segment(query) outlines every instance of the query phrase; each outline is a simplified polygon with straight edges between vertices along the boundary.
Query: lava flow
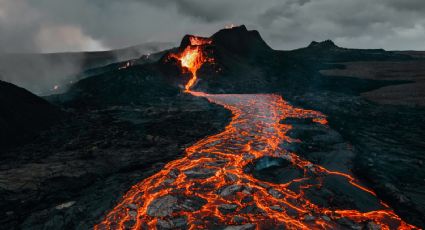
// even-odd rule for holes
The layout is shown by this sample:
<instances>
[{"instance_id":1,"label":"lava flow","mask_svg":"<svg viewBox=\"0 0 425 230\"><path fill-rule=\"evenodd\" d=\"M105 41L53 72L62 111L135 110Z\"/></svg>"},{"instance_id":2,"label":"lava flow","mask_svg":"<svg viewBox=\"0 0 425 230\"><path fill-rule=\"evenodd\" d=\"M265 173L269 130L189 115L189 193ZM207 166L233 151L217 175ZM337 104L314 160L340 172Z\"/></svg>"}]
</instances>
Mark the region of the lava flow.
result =
<instances>
[{"instance_id":1,"label":"lava flow","mask_svg":"<svg viewBox=\"0 0 425 230\"><path fill-rule=\"evenodd\" d=\"M318 126L327 126L326 116L318 112L293 107L276 94L221 94L215 95L190 91L196 80L196 71L207 59L202 56L201 44L187 47L178 57L182 65L192 71L193 77L186 86L186 90L194 96L203 97L231 111L234 116L223 132L203 139L186 149L184 157L169 163L159 172L133 186L124 196L119 204L107 214L104 220L94 227L99 229L222 229L232 225L237 225L236 229L334 229L346 228L342 223L350 223L354 226L376 226L382 229L417 229L401 220L384 202L377 210L364 212L353 209L344 209L332 207L324 207L314 202L307 194L321 189L326 186L323 181L332 177L347 183L356 192L368 197L380 203L374 192L360 184L352 175L329 170L306 160L295 153L285 149L285 144L300 141L290 138L287 134L293 125L280 122L290 118L310 118ZM287 162L288 166L300 172L299 176L285 183L275 183L262 181L246 170L251 165L264 157L269 157Z\"/></svg>"}]
</instances>

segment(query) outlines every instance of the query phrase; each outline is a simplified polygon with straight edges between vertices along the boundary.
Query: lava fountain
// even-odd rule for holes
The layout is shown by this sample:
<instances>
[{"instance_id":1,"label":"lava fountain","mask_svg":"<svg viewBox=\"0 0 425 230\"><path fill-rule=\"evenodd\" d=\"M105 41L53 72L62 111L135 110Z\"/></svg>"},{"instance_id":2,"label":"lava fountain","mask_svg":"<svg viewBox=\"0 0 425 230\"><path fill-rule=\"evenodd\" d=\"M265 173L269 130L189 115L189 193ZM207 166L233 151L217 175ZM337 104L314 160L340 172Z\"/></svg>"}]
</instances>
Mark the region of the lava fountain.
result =
<instances>
[{"instance_id":1,"label":"lava fountain","mask_svg":"<svg viewBox=\"0 0 425 230\"><path fill-rule=\"evenodd\" d=\"M207 62L211 63L214 59L207 57L203 48L205 45L213 43L211 42L213 41L207 38L195 37L189 37L190 44L184 49L184 51L178 54L171 54L169 58L174 58L180 61L182 67L188 69L192 76L185 86L185 92L190 92L191 87L193 87L197 80L197 72L203 64Z\"/></svg>"},{"instance_id":2,"label":"lava fountain","mask_svg":"<svg viewBox=\"0 0 425 230\"><path fill-rule=\"evenodd\" d=\"M232 225L231 229L339 229L346 228L341 222L350 222L354 227L375 226L381 229L418 229L403 221L389 206L379 201L374 192L362 185L350 174L330 170L304 159L296 153L285 149L283 143L299 142L286 134L292 129L292 125L280 122L289 118L312 119L314 125L327 127L326 117L320 112L293 107L278 95L270 94L210 94L190 91L197 79L197 70L206 62L211 61L203 54L203 46L211 42L206 39L192 39L190 45L179 54L173 54L172 57L178 59L183 67L191 72L192 76L184 90L194 96L202 97L231 111L233 115L232 120L221 133L204 138L186 149L184 157L170 162L159 172L133 186L122 199L106 216L102 222L96 225L95 229L223 229ZM327 186L322 182L330 177L336 177L358 192L381 204L379 209L365 212L359 210L320 206L311 200L306 194L312 191L319 190ZM286 183L279 184L260 180L245 171L247 166L264 157L272 157L285 160L290 167L300 171L300 176Z\"/></svg>"}]
</instances>

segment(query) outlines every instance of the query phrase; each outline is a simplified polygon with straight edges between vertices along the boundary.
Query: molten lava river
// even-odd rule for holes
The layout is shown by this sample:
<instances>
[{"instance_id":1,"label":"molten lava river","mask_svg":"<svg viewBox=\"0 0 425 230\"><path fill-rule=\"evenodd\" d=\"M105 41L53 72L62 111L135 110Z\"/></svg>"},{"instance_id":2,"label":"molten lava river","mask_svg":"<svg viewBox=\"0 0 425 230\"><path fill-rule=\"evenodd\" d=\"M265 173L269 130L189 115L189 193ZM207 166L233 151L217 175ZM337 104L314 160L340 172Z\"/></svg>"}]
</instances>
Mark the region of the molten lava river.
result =
<instances>
[{"instance_id":1,"label":"molten lava river","mask_svg":"<svg viewBox=\"0 0 425 230\"><path fill-rule=\"evenodd\" d=\"M294 107L283 100L281 96L272 94L210 94L190 91L190 87L196 82L196 71L200 66L197 60L206 61L199 53L202 44L192 44L180 55L175 56L192 72L194 79L190 81L186 87L186 92L198 97L203 97L213 103L223 106L232 112L233 116L231 121L221 133L204 138L186 149L184 157L169 163L159 172L133 186L124 196L118 205L108 213L102 222L96 225L94 229L345 229L351 227L340 223L353 223L352 226L367 226L372 229L417 229L401 220L385 203L379 201L374 192L360 184L352 175L336 171L332 171L308 161L298 155L284 148L284 143L298 142L286 135L293 126L280 122L288 118L311 118L316 125L327 126L326 116L318 112ZM310 200L306 194L309 190L322 189L323 180L330 176L337 177L359 192L373 197L380 205L379 210L364 212L357 210L322 207ZM301 172L300 176L286 183L273 183L260 180L245 170L247 166L264 157L278 158L287 162L289 166L295 168ZM198 65L192 70L189 65ZM185 56L186 51L192 57Z\"/></svg>"}]
</instances>

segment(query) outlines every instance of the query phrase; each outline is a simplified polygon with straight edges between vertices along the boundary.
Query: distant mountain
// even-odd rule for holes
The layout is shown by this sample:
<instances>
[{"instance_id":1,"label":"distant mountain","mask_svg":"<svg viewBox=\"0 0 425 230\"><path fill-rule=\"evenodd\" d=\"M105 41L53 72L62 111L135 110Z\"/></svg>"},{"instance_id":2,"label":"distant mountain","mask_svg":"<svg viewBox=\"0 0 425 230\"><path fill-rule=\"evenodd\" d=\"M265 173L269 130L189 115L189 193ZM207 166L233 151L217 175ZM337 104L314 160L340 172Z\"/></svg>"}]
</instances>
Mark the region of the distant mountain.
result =
<instances>
[{"instance_id":1,"label":"distant mountain","mask_svg":"<svg viewBox=\"0 0 425 230\"><path fill-rule=\"evenodd\" d=\"M320 59L319 62L336 62L359 61L368 61L372 60L377 61L389 61L394 60L398 61L403 60L408 60L412 59L411 56L396 52L386 51L383 49L355 49L343 48L338 46L331 40L326 40L321 42L314 41L310 43L307 47L290 51L286 51L292 55L292 56L304 59L305 60L315 60Z\"/></svg>"},{"instance_id":2,"label":"distant mountain","mask_svg":"<svg viewBox=\"0 0 425 230\"><path fill-rule=\"evenodd\" d=\"M107 65L109 64L138 58L143 55L154 53L173 47L173 44L169 43L151 42L116 50L93 52L69 52L65 53L29 54L0 54L0 80L10 82L26 89L38 95L46 95L64 91L66 86L79 80L85 77L84 72L90 69Z\"/></svg>"},{"instance_id":3,"label":"distant mountain","mask_svg":"<svg viewBox=\"0 0 425 230\"><path fill-rule=\"evenodd\" d=\"M63 115L60 110L47 102L26 90L6 82L0 81L0 146L2 146L20 142L24 139L29 137L42 129L47 127L60 119Z\"/></svg>"},{"instance_id":4,"label":"distant mountain","mask_svg":"<svg viewBox=\"0 0 425 230\"><path fill-rule=\"evenodd\" d=\"M308 48L312 48L327 49L336 49L340 48L331 40L326 40L321 42L313 41L312 41L308 47Z\"/></svg>"}]
</instances>

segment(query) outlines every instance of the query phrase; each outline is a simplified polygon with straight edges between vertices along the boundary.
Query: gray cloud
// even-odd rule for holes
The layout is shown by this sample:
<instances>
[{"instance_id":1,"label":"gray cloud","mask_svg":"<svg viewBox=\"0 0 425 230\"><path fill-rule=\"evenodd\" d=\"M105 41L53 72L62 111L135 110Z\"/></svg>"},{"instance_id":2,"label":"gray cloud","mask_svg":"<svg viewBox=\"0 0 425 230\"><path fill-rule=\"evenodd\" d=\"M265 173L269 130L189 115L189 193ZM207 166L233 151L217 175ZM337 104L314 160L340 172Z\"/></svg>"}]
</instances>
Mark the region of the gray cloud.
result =
<instances>
[{"instance_id":1,"label":"gray cloud","mask_svg":"<svg viewBox=\"0 0 425 230\"><path fill-rule=\"evenodd\" d=\"M390 50L401 50L406 49L425 50L425 1L421 0L266 0L216 0L212 1L200 0L116 0L0 0L0 80L9 81L37 93L45 93L50 91L54 85L61 85L75 79L75 74L87 68L83 57L73 54L71 58L62 58L47 56L20 55L8 56L1 53L16 52L24 53L38 52L88 51L114 49L143 43L154 44L168 44L154 47L144 45L124 57L116 56L118 60L133 58L143 53L178 44L185 34L208 36L229 24L244 24L250 29L258 30L266 41L275 49L293 49L305 46L313 40L333 39L340 46L358 48L384 48Z\"/></svg>"},{"instance_id":2,"label":"gray cloud","mask_svg":"<svg viewBox=\"0 0 425 230\"><path fill-rule=\"evenodd\" d=\"M129 0L117 1L95 0L0 0L0 52L42 52L92 50L116 48L152 41L171 42L178 44L182 36L187 33L209 35L228 24L245 24L251 29L257 29L272 47L278 49L291 49L304 46L312 40L332 39L340 46L366 48L404 49L425 49L425 18L425 0L375 0L269 0L265 1L251 0L220 0L210 1L188 0Z\"/></svg>"}]
</instances>

